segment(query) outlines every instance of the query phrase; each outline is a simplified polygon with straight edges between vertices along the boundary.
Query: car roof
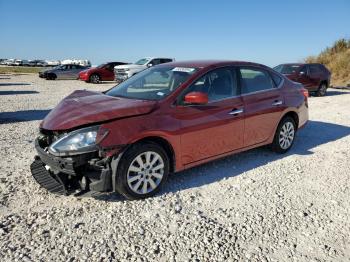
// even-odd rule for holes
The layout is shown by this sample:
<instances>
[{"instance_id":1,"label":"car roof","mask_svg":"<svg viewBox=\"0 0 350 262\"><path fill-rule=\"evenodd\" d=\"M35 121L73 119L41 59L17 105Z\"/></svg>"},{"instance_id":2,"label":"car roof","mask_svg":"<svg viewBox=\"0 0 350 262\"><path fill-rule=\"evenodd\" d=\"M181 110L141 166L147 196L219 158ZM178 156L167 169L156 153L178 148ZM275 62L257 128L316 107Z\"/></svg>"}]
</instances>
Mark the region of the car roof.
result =
<instances>
[{"instance_id":1,"label":"car roof","mask_svg":"<svg viewBox=\"0 0 350 262\"><path fill-rule=\"evenodd\" d=\"M166 63L160 65L167 66L186 67L192 67L199 68L212 67L210 66L216 67L233 65L248 66L256 66L268 68L268 67L262 64L250 62L243 61L227 60L194 60L190 61L178 61Z\"/></svg>"},{"instance_id":2,"label":"car roof","mask_svg":"<svg viewBox=\"0 0 350 262\"><path fill-rule=\"evenodd\" d=\"M298 66L307 65L323 65L320 63L283 63L279 65L300 65Z\"/></svg>"},{"instance_id":3,"label":"car roof","mask_svg":"<svg viewBox=\"0 0 350 262\"><path fill-rule=\"evenodd\" d=\"M117 61L114 61L110 62L103 63L101 64L105 64L118 63L125 63L127 62Z\"/></svg>"},{"instance_id":4,"label":"car roof","mask_svg":"<svg viewBox=\"0 0 350 262\"><path fill-rule=\"evenodd\" d=\"M139 60L144 59L150 59L148 60L157 59L170 59L174 60L174 58L160 56L154 57L147 56L149 57L144 57L139 59Z\"/></svg>"}]
</instances>

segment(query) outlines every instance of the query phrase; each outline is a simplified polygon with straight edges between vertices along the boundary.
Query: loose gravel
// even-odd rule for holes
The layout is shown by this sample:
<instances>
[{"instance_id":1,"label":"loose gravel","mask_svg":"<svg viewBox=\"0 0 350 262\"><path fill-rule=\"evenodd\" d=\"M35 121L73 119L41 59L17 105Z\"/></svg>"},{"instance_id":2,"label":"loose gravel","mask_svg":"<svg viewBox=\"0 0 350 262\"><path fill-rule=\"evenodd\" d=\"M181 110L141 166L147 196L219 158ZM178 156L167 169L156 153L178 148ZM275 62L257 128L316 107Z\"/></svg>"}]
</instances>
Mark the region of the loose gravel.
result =
<instances>
[{"instance_id":1,"label":"loose gravel","mask_svg":"<svg viewBox=\"0 0 350 262\"><path fill-rule=\"evenodd\" d=\"M31 176L29 166L35 155L33 142L37 134L40 121L61 99L76 89L103 90L113 86L112 82L95 85L77 81L46 81L34 75L0 75L0 227L0 261L350 261L350 91L330 89L327 97L313 97L309 98L310 112L310 121L304 129L300 130L292 150L284 155L278 155L265 148L259 148L235 155L176 174L171 175L161 193L154 198L137 201L127 201L117 194L103 194L80 198L53 195L38 186Z\"/></svg>"}]
</instances>

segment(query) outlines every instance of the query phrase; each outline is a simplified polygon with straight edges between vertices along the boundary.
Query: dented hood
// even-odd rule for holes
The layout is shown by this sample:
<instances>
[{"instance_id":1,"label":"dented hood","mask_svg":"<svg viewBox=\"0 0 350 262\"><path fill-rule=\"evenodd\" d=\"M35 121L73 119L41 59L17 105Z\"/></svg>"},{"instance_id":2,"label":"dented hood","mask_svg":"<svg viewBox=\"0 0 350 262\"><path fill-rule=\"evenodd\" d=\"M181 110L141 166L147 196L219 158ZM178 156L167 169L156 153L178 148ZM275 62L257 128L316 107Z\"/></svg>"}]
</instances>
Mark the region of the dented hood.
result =
<instances>
[{"instance_id":1,"label":"dented hood","mask_svg":"<svg viewBox=\"0 0 350 262\"><path fill-rule=\"evenodd\" d=\"M61 130L68 130L76 127L110 120L120 118L145 114L151 112L157 102L151 101L130 99L108 96L102 93L83 90L78 90L65 98L47 115L41 124L41 128L48 130L58 131Z\"/></svg>"}]
</instances>

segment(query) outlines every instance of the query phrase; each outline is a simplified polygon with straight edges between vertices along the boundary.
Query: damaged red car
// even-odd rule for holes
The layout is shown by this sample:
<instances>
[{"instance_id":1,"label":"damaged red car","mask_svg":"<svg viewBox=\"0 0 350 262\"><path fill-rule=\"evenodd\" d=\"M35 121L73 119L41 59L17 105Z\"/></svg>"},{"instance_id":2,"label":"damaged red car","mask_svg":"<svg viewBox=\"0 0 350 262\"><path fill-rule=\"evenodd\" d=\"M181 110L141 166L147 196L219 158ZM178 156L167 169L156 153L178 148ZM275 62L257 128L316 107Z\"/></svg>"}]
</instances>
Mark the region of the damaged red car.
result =
<instances>
[{"instance_id":1,"label":"damaged red car","mask_svg":"<svg viewBox=\"0 0 350 262\"><path fill-rule=\"evenodd\" d=\"M147 69L105 92L76 91L61 101L46 117L40 125L40 134L34 143L38 154L31 166L32 175L39 184L51 192L61 194L81 194L88 191L109 192L118 192L129 199L138 199L152 196L158 192L170 173L177 172L228 155L264 145L270 145L273 150L279 153L286 153L292 146L298 129L305 125L308 119L308 92L299 84L291 81L279 73L263 65L245 62L225 61L195 61L167 63Z\"/></svg>"}]
</instances>

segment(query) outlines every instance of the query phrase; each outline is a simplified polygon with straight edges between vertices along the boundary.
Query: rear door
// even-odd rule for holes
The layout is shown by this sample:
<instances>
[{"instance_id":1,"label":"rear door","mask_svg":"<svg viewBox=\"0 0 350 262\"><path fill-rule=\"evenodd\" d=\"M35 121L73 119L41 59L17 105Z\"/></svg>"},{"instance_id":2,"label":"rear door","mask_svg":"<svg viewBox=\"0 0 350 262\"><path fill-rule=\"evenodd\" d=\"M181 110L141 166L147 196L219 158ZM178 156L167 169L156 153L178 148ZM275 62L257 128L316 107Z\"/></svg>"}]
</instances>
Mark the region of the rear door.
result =
<instances>
[{"instance_id":1,"label":"rear door","mask_svg":"<svg viewBox=\"0 0 350 262\"><path fill-rule=\"evenodd\" d=\"M114 80L114 66L117 64L113 63L109 63L111 64L107 64L101 71L102 80L106 81L110 81Z\"/></svg>"},{"instance_id":2,"label":"rear door","mask_svg":"<svg viewBox=\"0 0 350 262\"><path fill-rule=\"evenodd\" d=\"M71 65L71 69L69 73L69 78L72 79L78 79L79 73L81 70L81 66L79 65Z\"/></svg>"},{"instance_id":3,"label":"rear door","mask_svg":"<svg viewBox=\"0 0 350 262\"><path fill-rule=\"evenodd\" d=\"M60 69L57 75L57 78L60 79L69 79L70 77L70 75L71 65L66 65Z\"/></svg>"},{"instance_id":4,"label":"rear door","mask_svg":"<svg viewBox=\"0 0 350 262\"><path fill-rule=\"evenodd\" d=\"M77 69L76 71L76 66L74 65L67 65L63 75L62 78L67 79L74 79L74 74L75 76Z\"/></svg>"},{"instance_id":5,"label":"rear door","mask_svg":"<svg viewBox=\"0 0 350 262\"><path fill-rule=\"evenodd\" d=\"M188 93L194 91L207 93L209 98L208 104L204 105L179 105L176 109L176 114L181 124L181 139L182 163L186 165L198 161L232 151L243 147L244 122L243 103L238 91L237 79L237 74L234 68L230 67L226 67L218 69L212 70L196 81L186 90L180 99L183 101L183 97Z\"/></svg>"},{"instance_id":6,"label":"rear door","mask_svg":"<svg viewBox=\"0 0 350 262\"><path fill-rule=\"evenodd\" d=\"M282 83L282 78L275 74L274 75L275 80L271 77L273 73L258 67L248 67L239 67L240 82L242 89L242 96L244 105L245 119L244 146L249 146L265 142L274 132L278 122L284 109L284 99L279 88Z\"/></svg>"},{"instance_id":7,"label":"rear door","mask_svg":"<svg viewBox=\"0 0 350 262\"><path fill-rule=\"evenodd\" d=\"M312 65L309 65L310 79L310 90L312 90L314 91L318 89L321 79L322 75L322 73L318 65L314 64L310 64Z\"/></svg>"},{"instance_id":8,"label":"rear door","mask_svg":"<svg viewBox=\"0 0 350 262\"><path fill-rule=\"evenodd\" d=\"M312 83L310 76L310 72L309 67L308 65L304 65L300 70L298 74L298 77L297 82L301 83L306 88L309 90L312 89L313 84Z\"/></svg>"}]
</instances>

